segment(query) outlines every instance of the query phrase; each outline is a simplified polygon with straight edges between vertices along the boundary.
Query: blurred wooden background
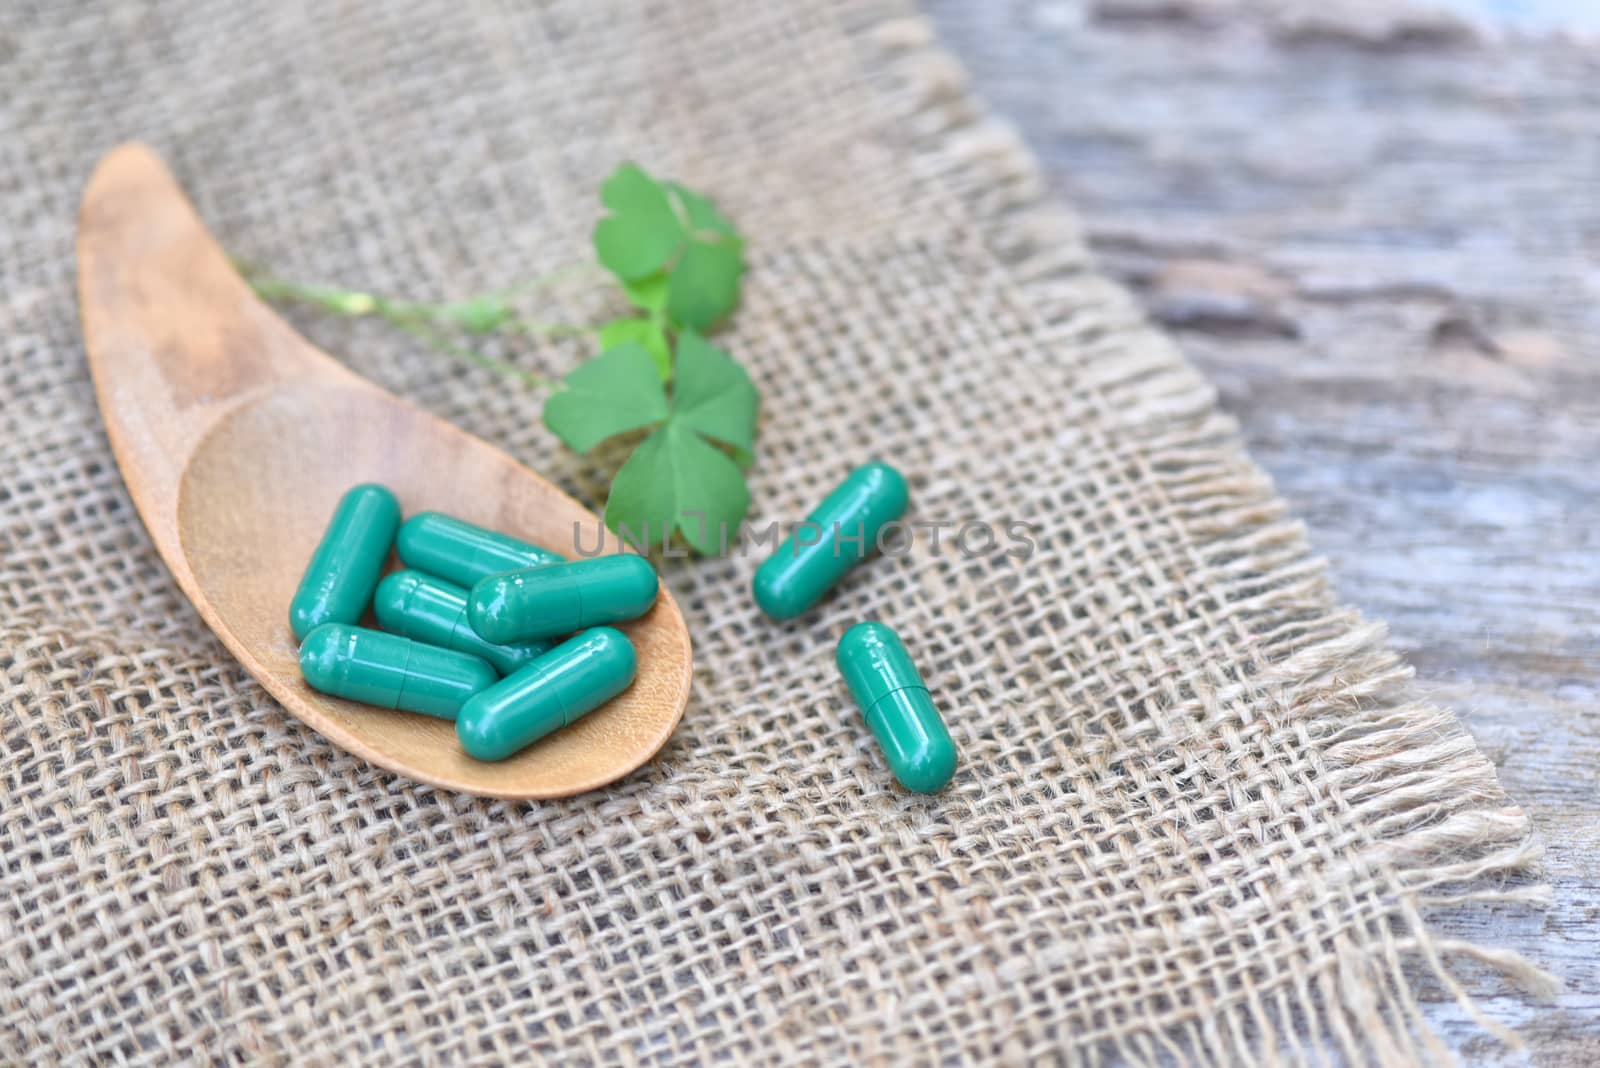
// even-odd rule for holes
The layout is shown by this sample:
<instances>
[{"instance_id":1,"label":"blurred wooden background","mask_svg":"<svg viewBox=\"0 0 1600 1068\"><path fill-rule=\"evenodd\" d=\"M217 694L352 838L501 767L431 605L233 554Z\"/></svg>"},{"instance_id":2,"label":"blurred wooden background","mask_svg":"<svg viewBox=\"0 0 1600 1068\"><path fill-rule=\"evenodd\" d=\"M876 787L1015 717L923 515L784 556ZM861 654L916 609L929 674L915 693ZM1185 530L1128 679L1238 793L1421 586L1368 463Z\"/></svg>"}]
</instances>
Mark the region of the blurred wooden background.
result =
<instances>
[{"instance_id":1,"label":"blurred wooden background","mask_svg":"<svg viewBox=\"0 0 1600 1068\"><path fill-rule=\"evenodd\" d=\"M1384 621L1430 691L1458 712L1498 767L1507 792L1533 814L1555 899L1546 913L1507 907L1441 917L1445 932L1515 949L1562 977L1566 991L1552 1004L1525 1001L1489 971L1461 962L1482 1008L1523 1033L1538 1065L1600 1064L1600 526L1600 0L1454 0L1427 8L1374 0L923 0L946 48L964 63L988 107L1013 125L1043 163L1054 190L1078 210L1105 268L1132 288L1220 389L1223 406L1241 420L1251 451L1308 526L1343 598ZM1526 1063L1474 1028L1442 989L1426 989L1430 1012L1467 1064ZM1446 9L1500 19L1476 24Z\"/></svg>"}]
</instances>

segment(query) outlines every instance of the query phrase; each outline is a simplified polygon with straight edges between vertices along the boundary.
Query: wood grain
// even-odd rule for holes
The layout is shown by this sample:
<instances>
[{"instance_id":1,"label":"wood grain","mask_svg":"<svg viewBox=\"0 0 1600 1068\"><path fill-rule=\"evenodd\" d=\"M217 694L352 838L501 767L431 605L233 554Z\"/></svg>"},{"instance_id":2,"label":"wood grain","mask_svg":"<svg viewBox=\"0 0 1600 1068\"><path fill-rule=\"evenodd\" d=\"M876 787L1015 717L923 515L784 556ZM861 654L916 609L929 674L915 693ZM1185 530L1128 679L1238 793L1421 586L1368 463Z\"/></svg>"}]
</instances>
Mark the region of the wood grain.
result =
<instances>
[{"instance_id":1,"label":"wood grain","mask_svg":"<svg viewBox=\"0 0 1600 1068\"><path fill-rule=\"evenodd\" d=\"M675 601L664 588L650 613L621 627L635 644L640 668L632 687L600 709L504 762L482 763L466 756L447 721L329 698L310 689L301 678L287 606L339 496L355 483L374 481L393 489L405 511L438 510L571 554L581 529L584 551L593 552L601 522L570 497L501 452L380 390L316 350L252 297L157 157L139 145L117 148L100 164L84 196L79 235L80 300L89 360L112 448L150 535L183 591L244 667L292 713L337 744L383 767L447 789L510 799L556 798L597 788L635 770L661 748L679 721L688 698L692 661L688 632Z\"/></svg>"},{"instance_id":2,"label":"wood grain","mask_svg":"<svg viewBox=\"0 0 1600 1068\"><path fill-rule=\"evenodd\" d=\"M1251 452L1307 524L1343 598L1390 624L1394 639L1441 702L1455 709L1499 768L1504 788L1534 816L1555 898L1547 912L1508 907L1439 914L1442 934L1517 950L1563 978L1565 990L1553 1003L1530 1002L1491 972L1461 960L1482 1009L1523 1034L1538 1064L1575 1065L1600 1062L1600 644L1600 123L1600 47L1557 38L1492 41L1462 21L1415 6L1233 0L1049 0L987 4L926 0L944 43L971 71L979 97L1016 127L1044 166L1053 190L1078 209L1103 266L1131 287L1219 387L1223 406L1240 420ZM1471 1022L1442 990L1424 988L1429 1014L1468 1064L1523 1063Z\"/></svg>"}]
</instances>

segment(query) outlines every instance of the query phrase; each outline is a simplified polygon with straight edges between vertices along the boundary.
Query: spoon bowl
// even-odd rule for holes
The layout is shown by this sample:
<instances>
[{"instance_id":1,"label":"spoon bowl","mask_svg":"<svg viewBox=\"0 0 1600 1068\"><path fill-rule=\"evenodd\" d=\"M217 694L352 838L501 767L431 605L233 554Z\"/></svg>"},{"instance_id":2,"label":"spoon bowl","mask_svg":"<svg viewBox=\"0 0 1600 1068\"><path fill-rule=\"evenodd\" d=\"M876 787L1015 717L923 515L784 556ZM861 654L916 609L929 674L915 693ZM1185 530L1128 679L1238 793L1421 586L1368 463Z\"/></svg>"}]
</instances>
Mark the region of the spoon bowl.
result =
<instances>
[{"instance_id":1,"label":"spoon bowl","mask_svg":"<svg viewBox=\"0 0 1600 1068\"><path fill-rule=\"evenodd\" d=\"M577 536L587 551L603 529L598 518L547 481L488 444L374 386L309 344L252 295L157 156L142 145L115 148L98 166L83 197L78 244L79 292L86 350L113 452L152 540L188 599L246 669L290 712L336 744L387 769L443 788L508 799L556 798L598 788L635 770L664 746L688 702L692 657L683 615L664 587L650 613L621 627L635 645L639 668L635 683L617 699L506 761L484 764L465 755L449 721L340 700L314 691L302 680L287 606L340 495L359 482L380 482L395 492L406 514L436 510L572 555Z\"/></svg>"}]
</instances>

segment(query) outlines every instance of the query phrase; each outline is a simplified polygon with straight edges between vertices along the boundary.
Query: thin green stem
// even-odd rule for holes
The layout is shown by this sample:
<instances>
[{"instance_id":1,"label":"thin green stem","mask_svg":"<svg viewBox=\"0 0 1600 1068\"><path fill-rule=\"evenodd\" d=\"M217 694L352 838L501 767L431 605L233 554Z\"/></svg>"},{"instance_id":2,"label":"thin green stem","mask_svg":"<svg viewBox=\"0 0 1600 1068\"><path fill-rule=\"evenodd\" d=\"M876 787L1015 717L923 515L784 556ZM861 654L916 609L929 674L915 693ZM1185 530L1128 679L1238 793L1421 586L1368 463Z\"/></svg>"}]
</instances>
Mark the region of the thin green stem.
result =
<instances>
[{"instance_id":1,"label":"thin green stem","mask_svg":"<svg viewBox=\"0 0 1600 1068\"><path fill-rule=\"evenodd\" d=\"M262 299L291 301L311 305L333 313L349 316L361 316L373 313L377 309L378 299L367 293L335 287L293 282L267 275L246 273L246 280Z\"/></svg>"},{"instance_id":2,"label":"thin green stem","mask_svg":"<svg viewBox=\"0 0 1600 1068\"><path fill-rule=\"evenodd\" d=\"M580 262L560 268L543 275L496 292L496 296L509 300L546 288L550 288L572 279L604 279L609 277L606 271L597 264L589 262Z\"/></svg>"},{"instance_id":3,"label":"thin green stem","mask_svg":"<svg viewBox=\"0 0 1600 1068\"><path fill-rule=\"evenodd\" d=\"M436 328L440 325L460 325L455 305L430 304L380 297L366 292L282 279L241 262L239 269L256 294L264 299L301 303L335 314L351 317L375 316L439 352L478 367L516 380L533 389L552 385L548 378L505 361L453 343ZM510 317L502 327L511 333L557 337L586 335L588 330L564 324L543 324ZM534 285L547 284L554 274L535 281Z\"/></svg>"},{"instance_id":4,"label":"thin green stem","mask_svg":"<svg viewBox=\"0 0 1600 1068\"><path fill-rule=\"evenodd\" d=\"M505 323L505 329L512 333L528 336L537 336L553 338L577 338L590 336L594 333L594 329L570 324L542 322L515 317Z\"/></svg>"},{"instance_id":5,"label":"thin green stem","mask_svg":"<svg viewBox=\"0 0 1600 1068\"><path fill-rule=\"evenodd\" d=\"M544 376L474 350L457 346L426 325L405 318L384 316L386 321L437 351L485 370L518 380L530 388L539 388L551 386L550 380Z\"/></svg>"}]
</instances>

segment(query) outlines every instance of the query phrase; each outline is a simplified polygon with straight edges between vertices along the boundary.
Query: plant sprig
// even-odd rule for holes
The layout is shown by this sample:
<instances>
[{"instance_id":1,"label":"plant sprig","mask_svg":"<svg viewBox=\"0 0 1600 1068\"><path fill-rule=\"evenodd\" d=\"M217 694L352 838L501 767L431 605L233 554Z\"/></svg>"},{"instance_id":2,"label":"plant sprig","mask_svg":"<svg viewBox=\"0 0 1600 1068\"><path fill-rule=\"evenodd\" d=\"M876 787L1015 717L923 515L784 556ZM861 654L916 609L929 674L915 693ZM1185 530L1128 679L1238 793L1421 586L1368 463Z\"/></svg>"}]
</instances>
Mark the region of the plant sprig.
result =
<instances>
[{"instance_id":1,"label":"plant sprig","mask_svg":"<svg viewBox=\"0 0 1600 1068\"><path fill-rule=\"evenodd\" d=\"M723 323L737 306L745 267L743 238L709 199L675 182L658 180L636 164L623 163L602 183L600 200L608 212L596 225L592 241L600 266L615 278L634 313L591 327L534 322L520 315L517 299L569 272L517 287L444 304L398 300L358 290L291 282L245 266L246 279L263 299L305 304L337 315L378 318L440 352L536 388L550 388L543 410L544 425L580 454L621 435L645 432L613 477L604 512L607 526L645 548L668 544L676 536L700 553L723 553L750 503L744 473L753 460L758 393L742 366L703 336ZM599 353L562 377L560 383L452 340L459 335L593 337Z\"/></svg>"},{"instance_id":2,"label":"plant sprig","mask_svg":"<svg viewBox=\"0 0 1600 1068\"><path fill-rule=\"evenodd\" d=\"M721 554L748 508L750 498L742 475L753 448L758 394L742 367L691 329L679 333L670 399L649 350L636 342L623 342L573 371L545 404L545 425L575 449L583 453L605 440L634 431L650 430L615 475L605 513L607 526L642 544L664 544L675 534L700 553Z\"/></svg>"}]
</instances>

